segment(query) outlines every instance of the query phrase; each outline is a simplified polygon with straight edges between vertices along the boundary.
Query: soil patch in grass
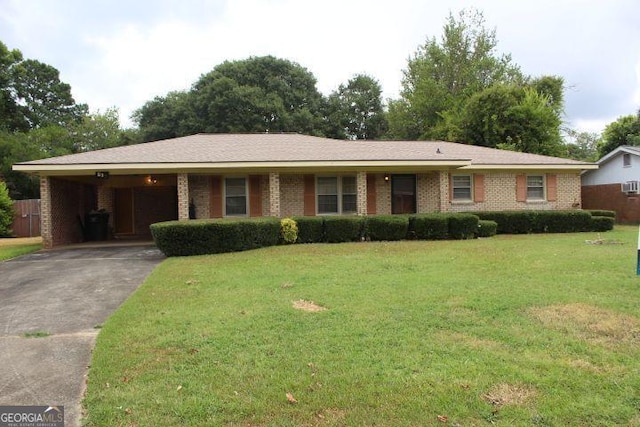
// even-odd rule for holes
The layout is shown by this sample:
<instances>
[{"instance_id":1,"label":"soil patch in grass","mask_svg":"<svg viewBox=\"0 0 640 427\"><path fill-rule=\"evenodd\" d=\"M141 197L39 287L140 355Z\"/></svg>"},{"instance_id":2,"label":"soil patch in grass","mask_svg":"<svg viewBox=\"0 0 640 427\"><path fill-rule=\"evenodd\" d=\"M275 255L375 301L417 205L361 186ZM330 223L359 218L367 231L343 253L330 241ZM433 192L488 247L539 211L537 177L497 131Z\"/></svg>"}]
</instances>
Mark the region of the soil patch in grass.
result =
<instances>
[{"instance_id":1,"label":"soil patch in grass","mask_svg":"<svg viewBox=\"0 0 640 427\"><path fill-rule=\"evenodd\" d=\"M583 303L573 303L575 304L555 305L530 309L530 313L545 326L552 329L562 331L592 343L609 345L636 344L640 342L640 320L632 316L611 311Z\"/></svg>"},{"instance_id":2,"label":"soil patch in grass","mask_svg":"<svg viewBox=\"0 0 640 427\"><path fill-rule=\"evenodd\" d=\"M511 406L521 406L531 403L535 398L537 394L536 390L530 386L504 383L500 383L491 388L483 397L486 401L496 407Z\"/></svg>"},{"instance_id":3,"label":"soil patch in grass","mask_svg":"<svg viewBox=\"0 0 640 427\"><path fill-rule=\"evenodd\" d=\"M319 305L315 303L312 301L302 300L302 299L293 302L293 307L296 309L308 312L319 312L327 310L327 308Z\"/></svg>"}]
</instances>

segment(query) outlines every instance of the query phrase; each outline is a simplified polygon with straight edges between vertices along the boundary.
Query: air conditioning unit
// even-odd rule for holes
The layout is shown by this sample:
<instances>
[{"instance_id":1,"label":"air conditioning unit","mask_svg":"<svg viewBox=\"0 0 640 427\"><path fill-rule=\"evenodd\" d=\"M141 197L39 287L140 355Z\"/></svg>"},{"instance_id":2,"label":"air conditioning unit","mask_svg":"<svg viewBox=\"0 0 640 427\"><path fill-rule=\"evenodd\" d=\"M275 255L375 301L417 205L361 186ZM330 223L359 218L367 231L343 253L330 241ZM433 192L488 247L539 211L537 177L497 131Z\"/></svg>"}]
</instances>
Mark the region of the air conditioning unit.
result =
<instances>
[{"instance_id":1,"label":"air conditioning unit","mask_svg":"<svg viewBox=\"0 0 640 427\"><path fill-rule=\"evenodd\" d=\"M629 181L621 184L622 188L622 192L629 194L636 194L640 193L640 185L639 181Z\"/></svg>"}]
</instances>

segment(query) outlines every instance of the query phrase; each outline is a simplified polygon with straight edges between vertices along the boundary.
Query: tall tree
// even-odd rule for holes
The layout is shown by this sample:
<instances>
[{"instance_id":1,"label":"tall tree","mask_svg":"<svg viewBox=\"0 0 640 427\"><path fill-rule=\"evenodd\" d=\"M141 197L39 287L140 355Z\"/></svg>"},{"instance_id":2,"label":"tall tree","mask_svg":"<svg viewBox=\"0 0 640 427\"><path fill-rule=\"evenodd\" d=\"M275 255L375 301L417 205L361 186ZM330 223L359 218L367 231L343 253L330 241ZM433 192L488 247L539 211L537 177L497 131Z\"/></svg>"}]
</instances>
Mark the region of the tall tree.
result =
<instances>
[{"instance_id":1,"label":"tall tree","mask_svg":"<svg viewBox=\"0 0 640 427\"><path fill-rule=\"evenodd\" d=\"M22 128L26 128L26 124L24 120L20 115L16 101L12 84L13 80L12 75L12 67L17 63L22 62L22 53L18 50L9 50L5 44L0 41L0 130L6 130L13 131Z\"/></svg>"},{"instance_id":2,"label":"tall tree","mask_svg":"<svg viewBox=\"0 0 640 427\"><path fill-rule=\"evenodd\" d=\"M601 142L601 137L599 134L591 132L581 132L574 130L567 130L567 136L569 140L566 144L567 156L572 159L581 161L594 162L598 160L598 147Z\"/></svg>"},{"instance_id":3,"label":"tall tree","mask_svg":"<svg viewBox=\"0 0 640 427\"><path fill-rule=\"evenodd\" d=\"M510 55L497 55L496 50L497 42L495 29L490 31L485 28L485 21L481 12L473 9L461 11L457 20L451 13L444 27L442 39L438 42L435 37L428 40L408 62L402 84L401 98L390 103L389 110L390 135L395 138L408 139L441 138L446 137L447 133L445 115L459 112L469 97L497 83L521 83L523 77L518 67L512 63Z\"/></svg>"},{"instance_id":4,"label":"tall tree","mask_svg":"<svg viewBox=\"0 0 640 427\"><path fill-rule=\"evenodd\" d=\"M316 79L308 70L293 62L268 56L230 62L227 61L215 67L213 71L202 76L193 86L192 93L199 131L204 132L296 132L317 134L322 122L321 107L322 96L316 88Z\"/></svg>"},{"instance_id":5,"label":"tall tree","mask_svg":"<svg viewBox=\"0 0 640 427\"><path fill-rule=\"evenodd\" d=\"M144 142L149 141L179 137L204 131L198 127L197 120L193 106L193 94L189 92L173 91L164 96L159 96L146 103L139 109L135 111L132 117L140 129L141 137Z\"/></svg>"},{"instance_id":6,"label":"tall tree","mask_svg":"<svg viewBox=\"0 0 640 427\"><path fill-rule=\"evenodd\" d=\"M601 157L612 151L617 147L626 145L633 146L640 146L640 108L636 115L629 115L620 117L615 121L607 125L604 130L601 143L598 148L599 154Z\"/></svg>"},{"instance_id":7,"label":"tall tree","mask_svg":"<svg viewBox=\"0 0 640 427\"><path fill-rule=\"evenodd\" d=\"M327 122L327 136L342 139L380 139L387 129L387 122L382 99L382 90L379 83L372 77L365 75L357 75L341 86L328 97L326 118Z\"/></svg>"}]
</instances>

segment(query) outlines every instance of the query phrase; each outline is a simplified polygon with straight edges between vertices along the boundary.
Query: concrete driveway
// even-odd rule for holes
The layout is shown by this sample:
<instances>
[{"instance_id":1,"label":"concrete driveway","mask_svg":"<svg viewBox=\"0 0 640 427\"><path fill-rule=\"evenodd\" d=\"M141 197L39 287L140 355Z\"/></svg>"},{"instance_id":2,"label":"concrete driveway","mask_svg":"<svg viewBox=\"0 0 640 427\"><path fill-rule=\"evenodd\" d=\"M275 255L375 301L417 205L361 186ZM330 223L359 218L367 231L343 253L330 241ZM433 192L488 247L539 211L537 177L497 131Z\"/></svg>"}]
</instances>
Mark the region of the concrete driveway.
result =
<instances>
[{"instance_id":1,"label":"concrete driveway","mask_svg":"<svg viewBox=\"0 0 640 427\"><path fill-rule=\"evenodd\" d=\"M132 246L122 247L107 246L96 248L82 248L42 251L0 263L0 405L64 405L66 427L79 425L82 395L85 388L87 371L99 327L143 281L164 256L153 246ZM49 336L28 338L24 334L44 333Z\"/></svg>"}]
</instances>

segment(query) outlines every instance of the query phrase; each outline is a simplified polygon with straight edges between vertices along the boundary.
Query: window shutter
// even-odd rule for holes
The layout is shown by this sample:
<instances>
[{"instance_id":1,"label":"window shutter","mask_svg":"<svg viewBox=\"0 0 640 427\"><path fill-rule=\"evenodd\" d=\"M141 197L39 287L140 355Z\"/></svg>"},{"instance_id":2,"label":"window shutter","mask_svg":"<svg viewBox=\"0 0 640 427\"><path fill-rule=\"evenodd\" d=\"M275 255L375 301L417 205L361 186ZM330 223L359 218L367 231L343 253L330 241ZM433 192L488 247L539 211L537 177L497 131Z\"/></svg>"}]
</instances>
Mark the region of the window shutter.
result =
<instances>
[{"instance_id":1,"label":"window shutter","mask_svg":"<svg viewBox=\"0 0 640 427\"><path fill-rule=\"evenodd\" d=\"M485 193L484 184L484 174L474 174L473 178L474 190L474 202L478 203L480 202L484 202Z\"/></svg>"},{"instance_id":2,"label":"window shutter","mask_svg":"<svg viewBox=\"0 0 640 427\"><path fill-rule=\"evenodd\" d=\"M223 218L222 187L222 176L211 176L210 183L210 218Z\"/></svg>"},{"instance_id":3,"label":"window shutter","mask_svg":"<svg viewBox=\"0 0 640 427\"><path fill-rule=\"evenodd\" d=\"M547 200L551 202L553 202L557 201L557 175L555 174L547 174L546 178L547 192Z\"/></svg>"},{"instance_id":4,"label":"window shutter","mask_svg":"<svg viewBox=\"0 0 640 427\"><path fill-rule=\"evenodd\" d=\"M376 178L375 174L367 174L367 215L375 215L376 213L377 196L376 191Z\"/></svg>"},{"instance_id":5,"label":"window shutter","mask_svg":"<svg viewBox=\"0 0 640 427\"><path fill-rule=\"evenodd\" d=\"M522 174L516 176L516 200L519 202L526 202L527 196L527 182L526 175Z\"/></svg>"},{"instance_id":6,"label":"window shutter","mask_svg":"<svg viewBox=\"0 0 640 427\"><path fill-rule=\"evenodd\" d=\"M316 212L316 206L315 183L315 175L304 175L304 212L303 210L305 216L315 216Z\"/></svg>"},{"instance_id":7,"label":"window shutter","mask_svg":"<svg viewBox=\"0 0 640 427\"><path fill-rule=\"evenodd\" d=\"M262 202L261 181L261 177L258 175L249 175L249 199L250 217L258 217L262 216Z\"/></svg>"}]
</instances>

